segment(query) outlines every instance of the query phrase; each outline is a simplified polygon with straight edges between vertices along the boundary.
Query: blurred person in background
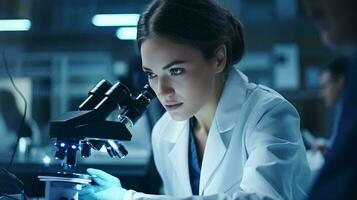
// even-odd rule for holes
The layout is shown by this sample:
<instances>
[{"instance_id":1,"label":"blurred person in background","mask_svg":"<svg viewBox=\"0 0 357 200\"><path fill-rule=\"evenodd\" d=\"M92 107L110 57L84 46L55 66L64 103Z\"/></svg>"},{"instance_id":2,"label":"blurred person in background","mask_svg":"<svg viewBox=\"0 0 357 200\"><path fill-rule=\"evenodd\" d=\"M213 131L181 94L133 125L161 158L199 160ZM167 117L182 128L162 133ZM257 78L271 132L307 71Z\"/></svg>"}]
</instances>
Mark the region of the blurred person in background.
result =
<instances>
[{"instance_id":1,"label":"blurred person in background","mask_svg":"<svg viewBox=\"0 0 357 200\"><path fill-rule=\"evenodd\" d=\"M320 33L321 39L326 46L348 57L349 63L346 67L346 73L342 95L339 103L341 107L339 116L336 120L336 125L335 137L331 148L328 152L325 165L318 176L311 189L310 195L310 199L357 199L357 163L355 147L357 142L357 49L357 0L304 0L307 9L307 13L312 17Z\"/></svg>"},{"instance_id":2,"label":"blurred person in background","mask_svg":"<svg viewBox=\"0 0 357 200\"><path fill-rule=\"evenodd\" d=\"M306 196L305 187L310 178L310 171L306 158L306 152L301 139L299 114L293 106L278 93L267 87L249 82L248 78L233 65L240 61L245 49L242 24L229 13L210 0L154 0L139 18L137 40L142 58L142 67L158 99L167 111L156 123L152 135L152 144L155 163L164 185L165 195L152 195L132 190L127 190L122 187L119 179L101 170L89 169L87 171L98 185L91 185L80 191L80 199L163 199L215 199L239 199L243 198L258 199L301 199Z\"/></svg>"},{"instance_id":3,"label":"blurred person in background","mask_svg":"<svg viewBox=\"0 0 357 200\"><path fill-rule=\"evenodd\" d=\"M348 65L348 60L344 57L340 57L335 59L323 68L321 72L320 79L320 93L323 101L327 109L333 109L334 117L332 129L328 131L329 135L329 138L321 137L315 137L307 130L303 130L303 136L305 144L308 150L307 153L309 163L314 177L318 174L320 170L323 166L325 162L325 158L329 149L330 149L336 135L337 122L340 117L341 109L341 98L345 83L345 70Z\"/></svg>"},{"instance_id":4,"label":"blurred person in background","mask_svg":"<svg viewBox=\"0 0 357 200\"><path fill-rule=\"evenodd\" d=\"M315 151L319 151L324 155L326 155L327 151L331 144L334 139L336 131L337 124L336 123L340 116L341 106L341 98L345 83L345 74L346 66L349 64L347 59L344 57L340 57L335 59L325 67L321 70L320 81L320 95L324 103L325 107L334 110L335 118L334 123L330 132L330 139L319 138L315 138L316 143L309 144L309 148Z\"/></svg>"},{"instance_id":5,"label":"blurred person in background","mask_svg":"<svg viewBox=\"0 0 357 200\"><path fill-rule=\"evenodd\" d=\"M337 122L340 117L341 111L341 104L342 94L344 89L346 76L346 68L349 64L348 59L344 57L340 57L335 59L324 68L321 73L320 80L320 93L326 107L329 108L333 108L335 112L335 117L334 124L330 133L330 138L328 142L326 147L331 147L332 144L336 135ZM326 154L327 148L321 148L317 147L322 153Z\"/></svg>"},{"instance_id":6,"label":"blurred person in background","mask_svg":"<svg viewBox=\"0 0 357 200\"><path fill-rule=\"evenodd\" d=\"M335 59L325 67L322 69L320 79L320 93L326 107L332 107L336 106L341 99L341 97L345 83L345 73L346 68L349 64L347 59L343 57L340 57Z\"/></svg>"}]
</instances>

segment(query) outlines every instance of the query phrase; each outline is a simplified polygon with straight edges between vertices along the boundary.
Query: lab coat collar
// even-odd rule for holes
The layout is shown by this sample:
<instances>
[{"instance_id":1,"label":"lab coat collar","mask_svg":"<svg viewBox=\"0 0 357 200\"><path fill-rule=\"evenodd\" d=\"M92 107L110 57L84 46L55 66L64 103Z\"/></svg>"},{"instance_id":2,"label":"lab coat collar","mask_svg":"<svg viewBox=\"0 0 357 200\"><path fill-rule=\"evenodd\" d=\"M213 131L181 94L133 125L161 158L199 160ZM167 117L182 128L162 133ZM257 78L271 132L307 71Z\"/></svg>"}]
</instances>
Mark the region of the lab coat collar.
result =
<instances>
[{"instance_id":1,"label":"lab coat collar","mask_svg":"<svg viewBox=\"0 0 357 200\"><path fill-rule=\"evenodd\" d=\"M203 195L204 190L206 187L211 181L213 177L213 175L223 159L227 149L226 146L228 144L224 144L224 140L222 140L221 136L227 136L230 134L222 134L218 131L218 127L216 121L213 121L207 138L205 150L202 163L200 180L199 189L199 195Z\"/></svg>"},{"instance_id":2,"label":"lab coat collar","mask_svg":"<svg viewBox=\"0 0 357 200\"><path fill-rule=\"evenodd\" d=\"M185 123L180 123L181 127L175 127L178 129L173 129L172 128L174 137L169 138L171 139L176 138L176 141L172 149L169 153L168 156L173 168L174 168L176 172L176 176L179 181L184 194L187 196L192 195L192 191L190 186L190 182L188 166L188 154L189 122L190 121L186 120Z\"/></svg>"},{"instance_id":3,"label":"lab coat collar","mask_svg":"<svg viewBox=\"0 0 357 200\"><path fill-rule=\"evenodd\" d=\"M211 125L209 134L207 139L205 151L202 164L199 193L203 194L204 190L211 180L215 171L221 162L225 154L231 136L229 133L235 125L237 118L236 114L241 105L244 101L248 79L245 75L233 67L230 72L220 99L212 125ZM192 191L190 185L188 166L189 119L183 122L177 122L170 125L170 133L165 134L165 140L174 144L168 156L171 163L182 186L185 195L192 195Z\"/></svg>"},{"instance_id":4,"label":"lab coat collar","mask_svg":"<svg viewBox=\"0 0 357 200\"><path fill-rule=\"evenodd\" d=\"M174 121L171 117L167 111L164 115L168 115L167 116L163 116L163 118L168 118L170 121L167 126L169 127L165 128L170 133L166 134L162 134L162 139L169 143L177 143L180 138L180 137L184 137L183 134L184 132L188 131L189 124L189 120L181 121Z\"/></svg>"},{"instance_id":5,"label":"lab coat collar","mask_svg":"<svg viewBox=\"0 0 357 200\"><path fill-rule=\"evenodd\" d=\"M190 181L189 173L188 160L189 126L189 120L184 124L181 123L181 127L177 129L173 129L173 132L176 137L176 141L168 155L171 165L174 169L181 188L177 188L177 190L181 190L180 194L182 194L185 196L192 196L192 191ZM215 120L211 126L209 134L207 139L205 151L202 163L201 174L200 179L199 194L202 195L206 187L212 179L214 173L217 168L220 164L223 159L226 152L226 144L222 141L221 134L218 130L218 126ZM222 136L223 137L230 135L227 133Z\"/></svg>"},{"instance_id":6,"label":"lab coat collar","mask_svg":"<svg viewBox=\"0 0 357 200\"><path fill-rule=\"evenodd\" d=\"M237 110L239 110L245 99L248 82L248 78L244 74L234 67L232 67L226 82L218 104L216 112L215 119L217 121L218 131L222 133L226 132L234 127L236 123L237 117Z\"/></svg>"},{"instance_id":7,"label":"lab coat collar","mask_svg":"<svg viewBox=\"0 0 357 200\"><path fill-rule=\"evenodd\" d=\"M201 173L200 187L199 191L200 195L204 195L204 191L211 181L216 170L222 162L230 141L231 134L233 129L236 124L237 118L237 110L239 110L245 98L248 79L245 75L238 70L236 68L232 67L226 82L221 96L217 107L215 116L213 120L207 140L206 145L202 166Z\"/></svg>"}]
</instances>

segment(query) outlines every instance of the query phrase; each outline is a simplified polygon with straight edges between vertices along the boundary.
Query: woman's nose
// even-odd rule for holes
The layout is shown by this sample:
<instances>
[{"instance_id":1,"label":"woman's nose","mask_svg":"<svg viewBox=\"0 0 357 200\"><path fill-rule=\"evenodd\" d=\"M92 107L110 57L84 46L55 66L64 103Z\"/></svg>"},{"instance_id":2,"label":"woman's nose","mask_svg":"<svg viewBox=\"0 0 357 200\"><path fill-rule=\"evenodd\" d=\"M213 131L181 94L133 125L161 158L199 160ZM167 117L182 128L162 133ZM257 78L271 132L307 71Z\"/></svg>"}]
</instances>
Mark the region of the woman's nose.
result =
<instances>
[{"instance_id":1,"label":"woman's nose","mask_svg":"<svg viewBox=\"0 0 357 200\"><path fill-rule=\"evenodd\" d=\"M171 96L174 94L174 90L169 80L166 79L168 78L163 78L159 79L157 87L157 95L160 96L164 97Z\"/></svg>"}]
</instances>

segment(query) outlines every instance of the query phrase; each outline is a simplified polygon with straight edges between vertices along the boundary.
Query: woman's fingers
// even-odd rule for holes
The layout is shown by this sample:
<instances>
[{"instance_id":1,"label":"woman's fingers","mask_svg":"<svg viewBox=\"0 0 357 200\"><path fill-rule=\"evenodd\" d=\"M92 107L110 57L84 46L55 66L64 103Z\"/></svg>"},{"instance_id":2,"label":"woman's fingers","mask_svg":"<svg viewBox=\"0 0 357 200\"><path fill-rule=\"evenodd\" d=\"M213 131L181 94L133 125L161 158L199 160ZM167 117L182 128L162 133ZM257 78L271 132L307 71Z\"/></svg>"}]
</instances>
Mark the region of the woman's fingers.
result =
<instances>
[{"instance_id":1,"label":"woman's fingers","mask_svg":"<svg viewBox=\"0 0 357 200\"><path fill-rule=\"evenodd\" d=\"M89 175L91 175L93 180L99 185L100 185L104 186L108 184L108 181L111 184L120 184L120 182L118 178L107 173L101 170L90 168L88 168L87 171Z\"/></svg>"},{"instance_id":2,"label":"woman's fingers","mask_svg":"<svg viewBox=\"0 0 357 200\"><path fill-rule=\"evenodd\" d=\"M90 194L92 194L96 193L105 189L106 188L104 188L101 186L87 186L85 187L81 190L79 191L79 195L82 196Z\"/></svg>"}]
</instances>

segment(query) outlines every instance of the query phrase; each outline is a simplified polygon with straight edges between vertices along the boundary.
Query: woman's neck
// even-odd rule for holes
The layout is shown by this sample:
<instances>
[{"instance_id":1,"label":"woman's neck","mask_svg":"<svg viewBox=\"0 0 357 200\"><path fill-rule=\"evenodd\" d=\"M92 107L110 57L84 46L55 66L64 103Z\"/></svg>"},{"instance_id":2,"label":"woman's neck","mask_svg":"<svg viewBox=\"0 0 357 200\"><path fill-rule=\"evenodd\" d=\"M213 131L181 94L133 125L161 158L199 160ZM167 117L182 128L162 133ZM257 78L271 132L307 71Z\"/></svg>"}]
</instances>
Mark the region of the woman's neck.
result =
<instances>
[{"instance_id":1,"label":"woman's neck","mask_svg":"<svg viewBox=\"0 0 357 200\"><path fill-rule=\"evenodd\" d=\"M223 89L223 85L224 85L223 81L219 80L217 80L214 93L213 94L210 100L203 106L199 112L194 115L196 119L196 124L194 128L196 134L197 133L209 135L208 134L217 108L220 96Z\"/></svg>"}]
</instances>

